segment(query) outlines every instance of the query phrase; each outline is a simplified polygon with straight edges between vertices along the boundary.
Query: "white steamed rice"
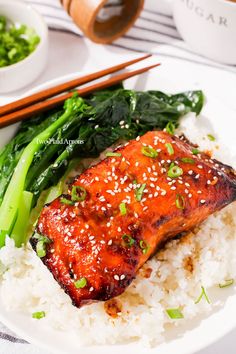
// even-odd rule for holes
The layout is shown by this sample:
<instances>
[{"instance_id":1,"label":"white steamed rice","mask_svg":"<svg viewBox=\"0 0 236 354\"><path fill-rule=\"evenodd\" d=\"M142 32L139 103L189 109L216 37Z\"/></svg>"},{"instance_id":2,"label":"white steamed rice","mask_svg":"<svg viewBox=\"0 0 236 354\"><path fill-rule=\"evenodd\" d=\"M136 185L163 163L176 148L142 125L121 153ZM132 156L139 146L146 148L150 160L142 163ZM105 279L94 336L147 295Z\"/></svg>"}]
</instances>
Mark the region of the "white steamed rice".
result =
<instances>
[{"instance_id":1,"label":"white steamed rice","mask_svg":"<svg viewBox=\"0 0 236 354\"><path fill-rule=\"evenodd\" d=\"M117 298L122 310L115 319L109 316L104 308L104 302L97 303L78 309L72 306L70 299L54 280L51 274L32 250L30 246L19 249L15 248L12 240L7 239L6 246L0 250L0 260L4 269L1 279L0 294L1 301L8 310L21 312L31 317L33 312L40 311L45 311L46 317L40 320L43 326L47 325L62 332L76 333L80 341L85 344L106 344L138 340L149 345L156 345L165 339L171 327L185 325L199 314L210 313L212 309L223 305L213 290L219 287L219 283L224 283L226 279L236 278L236 202L223 210L212 215L198 228L181 239L169 242L165 248L143 266L136 279L122 295ZM166 309L179 307L182 311L184 319L174 321L167 316ZM201 285L204 287L211 301L209 305L204 298L196 305L195 301L201 293ZM208 143L192 133L191 139L203 143L203 148L209 148ZM217 157L226 161L221 151L217 148ZM210 143L211 150L216 144ZM226 162L230 163L228 154ZM146 277L149 273L150 277Z\"/></svg>"}]
</instances>

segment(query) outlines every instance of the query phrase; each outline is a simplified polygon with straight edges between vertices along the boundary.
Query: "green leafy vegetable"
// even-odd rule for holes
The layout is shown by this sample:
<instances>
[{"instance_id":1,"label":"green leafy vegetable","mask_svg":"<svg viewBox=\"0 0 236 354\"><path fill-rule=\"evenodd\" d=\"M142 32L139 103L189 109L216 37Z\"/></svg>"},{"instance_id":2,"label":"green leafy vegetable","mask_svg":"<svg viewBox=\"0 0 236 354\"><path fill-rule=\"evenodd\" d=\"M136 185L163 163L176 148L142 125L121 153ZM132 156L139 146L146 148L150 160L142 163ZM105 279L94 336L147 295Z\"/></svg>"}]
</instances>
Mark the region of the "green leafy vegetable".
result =
<instances>
[{"instance_id":1,"label":"green leafy vegetable","mask_svg":"<svg viewBox=\"0 0 236 354\"><path fill-rule=\"evenodd\" d=\"M14 240L15 241L15 245L18 247L22 246L22 241L25 242L27 234L27 230L28 222L30 215L31 206L32 204L33 194L29 192L25 191L22 194L22 198L20 202L20 206L18 213L17 218L12 231L11 236Z\"/></svg>"},{"instance_id":2,"label":"green leafy vegetable","mask_svg":"<svg viewBox=\"0 0 236 354\"><path fill-rule=\"evenodd\" d=\"M25 25L20 25L18 26L14 25L3 16L0 16L0 67L5 67L17 63L25 58L35 50L38 45L40 41L40 37L36 34L35 29L29 28Z\"/></svg>"},{"instance_id":3,"label":"green leafy vegetable","mask_svg":"<svg viewBox=\"0 0 236 354\"><path fill-rule=\"evenodd\" d=\"M52 111L36 116L32 118L28 121L23 121L16 135L0 152L0 205L1 205L4 194L9 183L15 168L24 149L34 138L59 118L63 111L59 110L56 112Z\"/></svg>"},{"instance_id":4,"label":"green leafy vegetable","mask_svg":"<svg viewBox=\"0 0 236 354\"><path fill-rule=\"evenodd\" d=\"M83 104L83 100L77 97L73 97L65 102L65 110L63 114L54 122L42 132L33 139L26 147L23 151L14 171L11 179L4 196L2 204L0 208L0 244L3 246L6 234L10 235L16 217L19 209L21 200L25 185L27 176L35 154L39 151L44 142L52 136L52 134L56 132L70 117L73 113L79 111ZM22 238L22 244L24 241Z\"/></svg>"}]
</instances>

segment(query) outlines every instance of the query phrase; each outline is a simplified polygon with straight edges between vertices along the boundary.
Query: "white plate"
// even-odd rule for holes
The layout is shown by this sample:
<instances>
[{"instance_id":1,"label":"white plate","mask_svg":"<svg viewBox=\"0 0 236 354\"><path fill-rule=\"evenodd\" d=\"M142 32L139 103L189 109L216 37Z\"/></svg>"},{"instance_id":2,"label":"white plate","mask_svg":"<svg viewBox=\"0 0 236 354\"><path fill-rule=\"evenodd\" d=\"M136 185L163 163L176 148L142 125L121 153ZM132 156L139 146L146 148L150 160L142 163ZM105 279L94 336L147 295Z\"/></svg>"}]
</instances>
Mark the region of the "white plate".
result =
<instances>
[{"instance_id":1,"label":"white plate","mask_svg":"<svg viewBox=\"0 0 236 354\"><path fill-rule=\"evenodd\" d=\"M182 354L191 354L209 345L227 333L236 326L236 294L233 289L229 289L221 293L226 304L206 318L197 318L186 327L171 331L166 342L152 349L142 347L134 343L126 345L108 346L99 346L79 348L76 337L69 333L63 333L40 326L40 321L33 321L22 313L7 312L0 303L0 320L13 331L25 339L51 352L57 353L76 354L80 353L87 354L110 354L111 350L113 354L135 352L139 354L165 354L169 353ZM228 147L232 153L236 154L235 134L236 124L236 94L235 90L236 76L229 72L168 59L163 59L164 65L151 73L127 81L126 87L143 90L156 89L171 92L202 88L207 96L207 101L201 118L196 118L196 127L214 135ZM15 133L16 126L0 129L0 140L2 146ZM52 81L41 86L37 90L49 87L63 81L68 80L79 74L69 76Z\"/></svg>"}]
</instances>

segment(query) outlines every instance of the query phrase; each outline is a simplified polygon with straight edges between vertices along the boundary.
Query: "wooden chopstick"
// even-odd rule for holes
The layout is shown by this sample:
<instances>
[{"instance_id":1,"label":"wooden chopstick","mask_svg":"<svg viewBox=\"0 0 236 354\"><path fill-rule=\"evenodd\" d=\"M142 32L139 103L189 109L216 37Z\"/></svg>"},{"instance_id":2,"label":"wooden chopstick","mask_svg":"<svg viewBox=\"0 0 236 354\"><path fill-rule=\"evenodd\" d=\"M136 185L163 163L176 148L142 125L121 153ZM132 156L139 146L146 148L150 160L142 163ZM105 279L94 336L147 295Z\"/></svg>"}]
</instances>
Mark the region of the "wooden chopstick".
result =
<instances>
[{"instance_id":1,"label":"wooden chopstick","mask_svg":"<svg viewBox=\"0 0 236 354\"><path fill-rule=\"evenodd\" d=\"M37 113L40 113L46 110L51 109L63 103L66 99L70 98L76 91L81 96L85 96L92 92L100 89L104 89L116 84L122 81L145 72L160 65L159 63L153 65L117 75L114 76L107 80L105 80L78 90L61 95L46 101L40 102L33 105L25 108L16 112L11 113L0 117L0 128L4 127L6 126L28 118Z\"/></svg>"},{"instance_id":2,"label":"wooden chopstick","mask_svg":"<svg viewBox=\"0 0 236 354\"><path fill-rule=\"evenodd\" d=\"M54 87L38 92L37 93L0 107L0 117L7 114L17 111L26 107L47 99L62 93L70 90L84 84L95 80L107 75L118 71L125 68L138 62L146 59L153 55L147 54L143 56L111 67L106 69L89 74L79 78L74 79L65 83L60 84Z\"/></svg>"}]
</instances>

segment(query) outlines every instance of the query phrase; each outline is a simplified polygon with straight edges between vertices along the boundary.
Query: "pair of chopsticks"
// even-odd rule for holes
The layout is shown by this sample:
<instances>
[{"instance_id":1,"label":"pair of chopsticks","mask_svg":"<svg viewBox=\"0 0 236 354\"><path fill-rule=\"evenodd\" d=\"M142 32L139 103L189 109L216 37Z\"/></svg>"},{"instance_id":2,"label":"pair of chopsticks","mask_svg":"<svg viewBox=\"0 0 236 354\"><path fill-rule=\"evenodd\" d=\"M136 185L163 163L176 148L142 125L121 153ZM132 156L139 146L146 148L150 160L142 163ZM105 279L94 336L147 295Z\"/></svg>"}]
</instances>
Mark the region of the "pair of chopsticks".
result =
<instances>
[{"instance_id":1,"label":"pair of chopsticks","mask_svg":"<svg viewBox=\"0 0 236 354\"><path fill-rule=\"evenodd\" d=\"M105 80L74 91L62 94L62 93L78 87L110 74L114 73L129 66L145 59L149 58L151 54L146 55L138 58L94 73L66 82L45 90L0 107L0 128L4 127L17 122L28 118L35 114L48 110L62 104L65 100L69 98L76 92L81 96L88 95L94 91L107 88L129 78L143 73L151 69L160 65L159 63L132 71L119 74Z\"/></svg>"}]
</instances>

